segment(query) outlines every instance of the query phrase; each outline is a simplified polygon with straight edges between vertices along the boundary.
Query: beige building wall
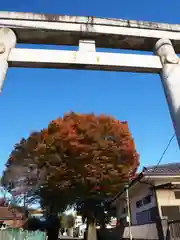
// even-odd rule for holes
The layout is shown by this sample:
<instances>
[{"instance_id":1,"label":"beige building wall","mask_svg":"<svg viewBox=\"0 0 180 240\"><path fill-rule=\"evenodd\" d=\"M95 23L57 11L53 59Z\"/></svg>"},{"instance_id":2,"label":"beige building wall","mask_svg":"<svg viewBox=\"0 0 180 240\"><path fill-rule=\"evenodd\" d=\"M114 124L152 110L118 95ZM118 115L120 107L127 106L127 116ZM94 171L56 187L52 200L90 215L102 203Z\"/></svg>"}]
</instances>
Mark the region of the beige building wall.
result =
<instances>
[{"instance_id":1,"label":"beige building wall","mask_svg":"<svg viewBox=\"0 0 180 240\"><path fill-rule=\"evenodd\" d=\"M163 217L162 214L161 210L161 206L180 206L180 199L176 199L175 196L175 194L173 190L163 190L161 189L156 191L157 193L157 200L159 208L160 216Z\"/></svg>"}]
</instances>

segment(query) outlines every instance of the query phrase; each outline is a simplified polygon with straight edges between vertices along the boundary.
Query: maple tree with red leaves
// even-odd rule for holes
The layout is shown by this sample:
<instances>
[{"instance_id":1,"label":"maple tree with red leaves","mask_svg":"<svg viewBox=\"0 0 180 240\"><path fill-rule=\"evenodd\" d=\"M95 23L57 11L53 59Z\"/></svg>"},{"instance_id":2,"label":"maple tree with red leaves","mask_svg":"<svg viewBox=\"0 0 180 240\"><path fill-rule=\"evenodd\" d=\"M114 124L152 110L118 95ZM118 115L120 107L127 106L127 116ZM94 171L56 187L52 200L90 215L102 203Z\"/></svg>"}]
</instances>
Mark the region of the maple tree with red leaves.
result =
<instances>
[{"instance_id":1,"label":"maple tree with red leaves","mask_svg":"<svg viewBox=\"0 0 180 240\"><path fill-rule=\"evenodd\" d=\"M136 151L134 142L128 127L128 123L117 120L110 116L89 114L79 114L71 112L49 123L48 127L38 132L32 133L27 139L23 139L16 145L9 158L6 165L7 167L3 175L2 181L5 186L12 184L12 182L23 176L27 176L32 186L36 185L41 186L38 193L42 201L42 205L47 206L52 204L54 209L64 209L67 205L72 204L80 200L95 196L101 197L102 199L111 197L119 191L121 185L136 174L136 171L139 164L139 156ZM14 179L14 171L21 165L21 172Z\"/></svg>"}]
</instances>

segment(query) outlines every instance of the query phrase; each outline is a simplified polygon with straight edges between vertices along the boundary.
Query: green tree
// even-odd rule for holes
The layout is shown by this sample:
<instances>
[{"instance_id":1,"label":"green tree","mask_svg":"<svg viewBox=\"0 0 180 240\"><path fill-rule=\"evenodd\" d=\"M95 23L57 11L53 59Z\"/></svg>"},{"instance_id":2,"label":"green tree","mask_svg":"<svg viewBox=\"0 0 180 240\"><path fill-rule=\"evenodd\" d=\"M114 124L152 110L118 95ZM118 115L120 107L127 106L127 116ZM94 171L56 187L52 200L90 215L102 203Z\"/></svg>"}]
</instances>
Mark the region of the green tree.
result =
<instances>
[{"instance_id":1,"label":"green tree","mask_svg":"<svg viewBox=\"0 0 180 240\"><path fill-rule=\"evenodd\" d=\"M67 230L68 236L72 237L73 235L73 228L75 224L75 217L71 214L64 214L66 213L62 214L60 220L61 218L61 226L62 228Z\"/></svg>"}]
</instances>

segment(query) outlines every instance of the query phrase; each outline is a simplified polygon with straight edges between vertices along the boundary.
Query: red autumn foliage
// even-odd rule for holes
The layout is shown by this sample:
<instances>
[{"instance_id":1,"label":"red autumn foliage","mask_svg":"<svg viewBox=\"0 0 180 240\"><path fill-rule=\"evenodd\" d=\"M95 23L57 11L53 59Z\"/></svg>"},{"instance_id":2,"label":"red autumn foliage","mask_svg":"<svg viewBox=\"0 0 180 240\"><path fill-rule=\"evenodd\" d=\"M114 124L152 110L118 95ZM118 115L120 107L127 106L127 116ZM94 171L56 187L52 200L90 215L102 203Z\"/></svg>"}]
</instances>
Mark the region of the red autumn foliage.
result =
<instances>
[{"instance_id":1,"label":"red autumn foliage","mask_svg":"<svg viewBox=\"0 0 180 240\"><path fill-rule=\"evenodd\" d=\"M9 171L16 165L31 166L31 175L35 172L42 171L44 168L46 177L41 181L48 183L48 188L55 189L61 192L66 190L71 191L78 196L85 195L90 192L102 192L105 196L114 194L119 191L119 186L128 179L131 179L136 173L137 168L139 164L139 157L136 151L134 142L128 127L128 123L117 120L110 116L102 115L97 116L93 114L78 114L71 112L49 123L48 127L39 132L33 133L27 139L23 139L20 143L15 146L7 163L7 168L4 174L4 179L10 179Z\"/></svg>"}]
</instances>

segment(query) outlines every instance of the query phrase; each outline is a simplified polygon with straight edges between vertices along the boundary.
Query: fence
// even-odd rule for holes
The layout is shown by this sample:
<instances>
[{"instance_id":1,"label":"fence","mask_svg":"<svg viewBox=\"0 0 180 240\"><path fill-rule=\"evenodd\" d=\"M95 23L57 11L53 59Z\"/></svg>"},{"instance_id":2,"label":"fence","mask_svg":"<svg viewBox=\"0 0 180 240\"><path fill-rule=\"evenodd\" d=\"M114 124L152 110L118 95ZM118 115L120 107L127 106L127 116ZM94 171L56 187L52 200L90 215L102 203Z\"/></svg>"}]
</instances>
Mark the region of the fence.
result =
<instances>
[{"instance_id":1,"label":"fence","mask_svg":"<svg viewBox=\"0 0 180 240\"><path fill-rule=\"evenodd\" d=\"M25 231L17 229L2 229L4 230L0 230L0 240L46 240L46 233L38 231Z\"/></svg>"},{"instance_id":2,"label":"fence","mask_svg":"<svg viewBox=\"0 0 180 240\"><path fill-rule=\"evenodd\" d=\"M166 219L162 219L161 222L162 226L162 230L164 237L163 235L161 239L158 232L157 224L155 223L141 225L131 226L131 233L133 240L180 240L180 220L169 221ZM130 239L129 228L130 227L124 227L124 229L122 226L118 227L117 227L111 230L111 231L113 235L108 239L118 240L123 239L123 240Z\"/></svg>"},{"instance_id":3,"label":"fence","mask_svg":"<svg viewBox=\"0 0 180 240\"><path fill-rule=\"evenodd\" d=\"M170 221L168 222L169 228L169 236L168 236L170 240L172 239L175 240L180 240L180 220L176 220L174 221Z\"/></svg>"},{"instance_id":4,"label":"fence","mask_svg":"<svg viewBox=\"0 0 180 240\"><path fill-rule=\"evenodd\" d=\"M110 229L111 235L112 235L109 239L117 240L124 239L122 240L130 239L130 232L133 240L159 240L158 232L157 228L156 223L150 223L152 224L137 225L131 226L131 228L124 226L119 226L113 229Z\"/></svg>"}]
</instances>

